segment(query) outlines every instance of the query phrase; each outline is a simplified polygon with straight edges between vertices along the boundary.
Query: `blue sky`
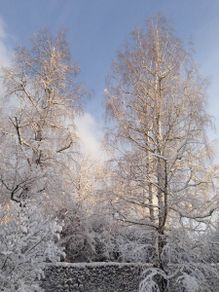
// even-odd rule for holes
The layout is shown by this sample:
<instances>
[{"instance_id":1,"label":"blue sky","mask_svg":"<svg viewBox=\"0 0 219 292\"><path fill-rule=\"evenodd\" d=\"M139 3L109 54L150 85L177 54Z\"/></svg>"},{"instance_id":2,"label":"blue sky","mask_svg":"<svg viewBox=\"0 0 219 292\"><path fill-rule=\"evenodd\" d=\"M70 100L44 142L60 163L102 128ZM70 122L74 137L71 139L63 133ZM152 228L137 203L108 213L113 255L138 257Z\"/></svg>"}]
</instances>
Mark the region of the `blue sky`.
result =
<instances>
[{"instance_id":1,"label":"blue sky","mask_svg":"<svg viewBox=\"0 0 219 292\"><path fill-rule=\"evenodd\" d=\"M169 18L175 30L177 36L182 39L185 43L192 41L196 52L195 59L200 66L201 73L210 79L209 90L209 112L215 116L215 124L219 129L219 14L219 0L213 0L94 0L0 0L0 17L4 25L4 31L6 36L2 41L8 50L19 45L28 45L29 39L32 33L42 28L47 28L52 32L56 32L63 29L67 29L67 35L73 57L79 64L81 68L80 80L85 83L88 88L91 92L91 96L87 101L86 106L86 110L94 119L93 124L102 124L103 114L103 94L105 79L109 72L112 60L127 38L134 27L142 26L147 18L159 13ZM218 134L211 134L211 137L219 137Z\"/></svg>"}]
</instances>

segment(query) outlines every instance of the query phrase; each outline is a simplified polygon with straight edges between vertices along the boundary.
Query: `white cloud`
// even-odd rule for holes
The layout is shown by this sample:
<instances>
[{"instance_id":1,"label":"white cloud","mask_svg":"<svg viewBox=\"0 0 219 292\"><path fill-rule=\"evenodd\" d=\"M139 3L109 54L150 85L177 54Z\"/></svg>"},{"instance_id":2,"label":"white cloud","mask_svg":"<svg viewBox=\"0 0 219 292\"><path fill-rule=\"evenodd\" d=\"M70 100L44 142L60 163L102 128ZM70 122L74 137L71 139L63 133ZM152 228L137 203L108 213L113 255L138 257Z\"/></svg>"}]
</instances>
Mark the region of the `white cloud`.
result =
<instances>
[{"instance_id":1,"label":"white cloud","mask_svg":"<svg viewBox=\"0 0 219 292\"><path fill-rule=\"evenodd\" d=\"M78 135L80 139L81 143L82 151L87 155L93 159L98 160L104 160L106 156L105 152L104 151L101 146L101 140L103 137L103 133L100 127L97 122L91 114L87 112L85 112L85 113L76 119L76 123L78 131Z\"/></svg>"},{"instance_id":2,"label":"white cloud","mask_svg":"<svg viewBox=\"0 0 219 292\"><path fill-rule=\"evenodd\" d=\"M0 100L4 94L4 87L2 83L2 67L5 67L10 65L11 57L11 51L8 47L7 44L7 40L8 36L5 29L5 25L1 17L0 18Z\"/></svg>"},{"instance_id":3,"label":"white cloud","mask_svg":"<svg viewBox=\"0 0 219 292\"><path fill-rule=\"evenodd\" d=\"M1 17L0 20L0 66L8 66L10 64L11 54L9 49L6 44L6 43L8 36L5 29L5 25Z\"/></svg>"}]
</instances>

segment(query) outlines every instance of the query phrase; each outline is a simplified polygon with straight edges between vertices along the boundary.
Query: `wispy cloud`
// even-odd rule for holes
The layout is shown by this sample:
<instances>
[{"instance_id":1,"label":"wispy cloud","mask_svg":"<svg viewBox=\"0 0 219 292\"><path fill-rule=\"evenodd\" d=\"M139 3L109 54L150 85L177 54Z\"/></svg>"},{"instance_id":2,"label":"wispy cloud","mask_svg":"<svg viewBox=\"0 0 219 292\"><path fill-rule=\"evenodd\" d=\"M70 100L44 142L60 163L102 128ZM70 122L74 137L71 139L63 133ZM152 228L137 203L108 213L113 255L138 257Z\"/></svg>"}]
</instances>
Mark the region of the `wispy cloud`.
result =
<instances>
[{"instance_id":1,"label":"wispy cloud","mask_svg":"<svg viewBox=\"0 0 219 292\"><path fill-rule=\"evenodd\" d=\"M84 154L95 160L103 160L106 158L106 154L102 148L101 145L101 141L103 137L103 132L97 122L91 114L87 112L85 112L85 113L76 119L76 123L78 131L78 135L80 139L82 151L84 152Z\"/></svg>"},{"instance_id":2,"label":"wispy cloud","mask_svg":"<svg viewBox=\"0 0 219 292\"><path fill-rule=\"evenodd\" d=\"M4 66L8 66L10 64L11 56L10 50L7 46L6 43L8 36L6 32L4 21L0 17L0 67Z\"/></svg>"},{"instance_id":3,"label":"wispy cloud","mask_svg":"<svg viewBox=\"0 0 219 292\"><path fill-rule=\"evenodd\" d=\"M0 16L0 97L1 99L4 94L4 87L2 81L2 68L10 65L11 57L11 51L8 47L7 45L7 41L8 35L7 35L4 22Z\"/></svg>"}]
</instances>

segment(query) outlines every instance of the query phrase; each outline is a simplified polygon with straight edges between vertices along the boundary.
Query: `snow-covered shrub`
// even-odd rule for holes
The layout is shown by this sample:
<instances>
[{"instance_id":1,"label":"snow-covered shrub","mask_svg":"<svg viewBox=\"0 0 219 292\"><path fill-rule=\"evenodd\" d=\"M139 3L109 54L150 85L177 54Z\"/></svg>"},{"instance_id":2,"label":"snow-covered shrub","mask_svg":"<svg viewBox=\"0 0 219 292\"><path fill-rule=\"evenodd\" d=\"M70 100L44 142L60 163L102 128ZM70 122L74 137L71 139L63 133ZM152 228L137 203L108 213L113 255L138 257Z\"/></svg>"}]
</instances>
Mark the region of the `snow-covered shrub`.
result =
<instances>
[{"instance_id":1,"label":"snow-covered shrub","mask_svg":"<svg viewBox=\"0 0 219 292\"><path fill-rule=\"evenodd\" d=\"M91 211L89 215L86 212L81 205L77 203L71 207L61 209L58 213L58 217L63 223L63 228L61 234L61 243L65 250L66 256L65 260L68 262L103 262L107 261L124 262L142 262L146 263L151 262L154 260L156 253L154 241L155 241L154 232L141 226L130 226L112 218L112 216Z\"/></svg>"},{"instance_id":2,"label":"snow-covered shrub","mask_svg":"<svg viewBox=\"0 0 219 292\"><path fill-rule=\"evenodd\" d=\"M120 256L118 242L117 240L121 233L122 233L122 228L119 233L118 225L108 216L103 217L103 215L93 219L91 226L95 243L95 261L120 261Z\"/></svg>"},{"instance_id":3,"label":"snow-covered shrub","mask_svg":"<svg viewBox=\"0 0 219 292\"><path fill-rule=\"evenodd\" d=\"M216 227L213 226L205 236L200 237L200 239L204 244L205 242L205 247L204 254L205 252L206 261L217 264L219 263L219 222L216 226Z\"/></svg>"},{"instance_id":4,"label":"snow-covered shrub","mask_svg":"<svg viewBox=\"0 0 219 292\"><path fill-rule=\"evenodd\" d=\"M123 225L109 216L103 214L101 215L92 214L88 217L85 211L79 206L74 206L76 207L62 209L57 216L63 221L63 228L61 234L61 243L65 250L66 256L65 260L69 262L113 261L124 262L149 262L149 260L153 259L155 251L154 250L153 240L151 238L151 234L144 232L143 227L135 226L128 227Z\"/></svg>"},{"instance_id":5,"label":"snow-covered shrub","mask_svg":"<svg viewBox=\"0 0 219 292\"><path fill-rule=\"evenodd\" d=\"M96 252L95 259L97 261L136 262L148 262L153 259L155 251L153 241L153 234L144 231L146 230L140 226L129 226L125 225L120 222L113 219L109 217L104 218L102 216L92 222L91 226L95 243L95 248Z\"/></svg>"},{"instance_id":6,"label":"snow-covered shrub","mask_svg":"<svg viewBox=\"0 0 219 292\"><path fill-rule=\"evenodd\" d=\"M90 228L85 215L83 211L80 206L76 206L68 209L64 208L65 209L60 210L58 216L61 221L63 221L63 228L61 234L61 239L60 244L64 247L66 256L64 261L71 262L89 262L93 260L95 253L95 245L93 236L91 228Z\"/></svg>"},{"instance_id":7,"label":"snow-covered shrub","mask_svg":"<svg viewBox=\"0 0 219 292\"><path fill-rule=\"evenodd\" d=\"M145 232L145 229L140 226L129 226L131 227L126 227L117 239L117 242L119 250L120 257L122 262L143 262L145 263L152 262L154 258L155 254L154 241L153 236L153 232Z\"/></svg>"},{"instance_id":8,"label":"snow-covered shrub","mask_svg":"<svg viewBox=\"0 0 219 292\"><path fill-rule=\"evenodd\" d=\"M217 266L206 260L205 249L205 242L200 240L200 236L194 233L190 234L185 230L180 229L174 230L167 237L165 246L163 249L161 261L162 265L146 269L143 274L143 279L138 290L141 292L163 292L160 288L159 281L164 281L166 288L166 292L176 291L181 292L215 292L218 286L218 273Z\"/></svg>"},{"instance_id":9,"label":"snow-covered shrub","mask_svg":"<svg viewBox=\"0 0 219 292\"><path fill-rule=\"evenodd\" d=\"M10 204L7 209L2 206L0 209L0 285L0 291L8 292L17 291L21 292L42 291L37 281L44 276L43 272L46 262L51 262L58 261L63 252L56 244L61 228L54 219L48 218L42 214L40 207L36 204L32 202L29 202L22 208L17 205Z\"/></svg>"}]
</instances>

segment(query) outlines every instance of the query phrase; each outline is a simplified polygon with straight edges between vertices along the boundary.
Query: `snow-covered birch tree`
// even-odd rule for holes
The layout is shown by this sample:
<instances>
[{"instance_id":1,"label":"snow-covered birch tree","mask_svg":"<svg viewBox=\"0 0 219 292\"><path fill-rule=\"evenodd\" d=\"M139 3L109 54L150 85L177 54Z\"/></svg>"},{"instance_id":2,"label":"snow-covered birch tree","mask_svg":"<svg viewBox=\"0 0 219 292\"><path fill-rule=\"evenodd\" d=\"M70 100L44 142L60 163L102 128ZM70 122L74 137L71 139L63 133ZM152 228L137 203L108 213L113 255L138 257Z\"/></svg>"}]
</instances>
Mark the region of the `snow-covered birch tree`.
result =
<instances>
[{"instance_id":1,"label":"snow-covered birch tree","mask_svg":"<svg viewBox=\"0 0 219 292\"><path fill-rule=\"evenodd\" d=\"M13 61L10 68L3 68L6 96L2 108L0 128L0 228L0 284L2 291L42 291L36 280L42 276L46 262L59 261L63 248L57 247L54 237L62 231L56 221L56 211L66 206L70 208L75 205L75 198L77 175L75 164L79 149L77 143L78 139L74 123L74 119L80 107L81 86L75 82L75 78L79 70L78 66L71 62L70 53L64 36L61 32L54 38L46 31L42 31L34 35L31 49L20 48L16 50Z\"/></svg>"},{"instance_id":2,"label":"snow-covered birch tree","mask_svg":"<svg viewBox=\"0 0 219 292\"><path fill-rule=\"evenodd\" d=\"M138 29L133 32L131 40L119 54L113 64L112 72L105 92L108 115L112 118L112 125L107 134L108 142L113 154L109 163L112 175L111 184L111 202L118 219L125 223L141 225L150 230L155 239L153 263L156 268L147 279L153 280L160 271L161 278L153 283L150 290L144 291L157 291L158 287L162 291L166 291L168 283L168 270L165 264L164 256L169 240L169 235L172 229L181 226L193 230L198 230L207 226L212 215L218 207L218 201L216 189L214 186L216 177L215 169L209 165L212 152L207 140L207 130L211 124L211 118L207 112L206 83L200 76L191 55L174 35L167 23L161 16L149 21L146 30Z\"/></svg>"},{"instance_id":3,"label":"snow-covered birch tree","mask_svg":"<svg viewBox=\"0 0 219 292\"><path fill-rule=\"evenodd\" d=\"M75 81L76 76L79 71L79 67L72 62L70 57L70 53L63 33L59 33L54 38L46 31L41 31L33 36L32 46L30 49L18 48L15 53L14 60L10 68L4 68L4 84L6 88L8 103L6 103L6 113L9 117L9 122L6 129L4 129L5 136L3 142L7 148L8 158L5 152L2 153L4 163L1 166L1 185L5 188L5 193L9 193L11 199L18 202L28 194L32 192L36 194L42 192L53 194L59 193L59 195L67 190L68 174L65 170L65 164L74 163L76 154L78 150L77 141L77 137L74 122L75 116L79 109L79 102L82 91L81 86ZM10 165L10 169L8 174L5 165ZM14 107L9 112L7 107Z\"/></svg>"}]
</instances>

